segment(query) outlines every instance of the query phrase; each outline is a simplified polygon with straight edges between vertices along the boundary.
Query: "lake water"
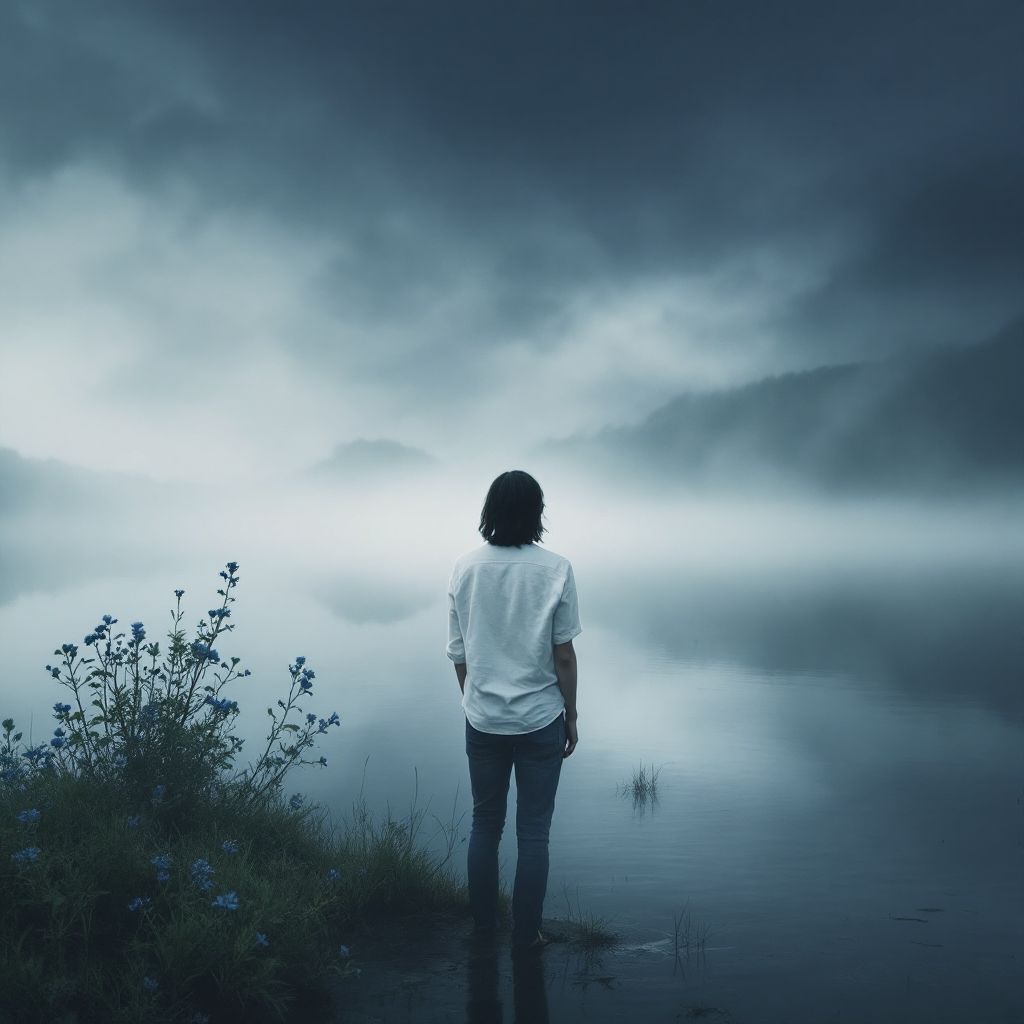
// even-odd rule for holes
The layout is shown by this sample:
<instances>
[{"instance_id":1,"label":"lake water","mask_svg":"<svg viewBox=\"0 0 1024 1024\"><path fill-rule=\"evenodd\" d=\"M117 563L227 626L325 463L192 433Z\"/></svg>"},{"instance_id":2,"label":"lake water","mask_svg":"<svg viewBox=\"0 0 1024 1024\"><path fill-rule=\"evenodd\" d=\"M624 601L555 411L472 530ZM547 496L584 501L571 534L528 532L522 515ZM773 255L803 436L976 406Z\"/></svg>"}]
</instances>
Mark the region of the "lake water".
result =
<instances>
[{"instance_id":1,"label":"lake water","mask_svg":"<svg viewBox=\"0 0 1024 1024\"><path fill-rule=\"evenodd\" d=\"M623 942L583 964L557 948L546 950L541 985L551 1021L704 1019L746 1021L1024 1021L1024 692L1024 566L1015 509L935 511L904 507L750 508L670 501L586 517L582 498L567 502L550 545L575 561L584 631L580 638L580 747L564 767L552 832L549 916L564 916L565 900L608 920ZM291 786L343 815L361 790L372 807L406 812L417 785L428 836L436 819L469 825L469 797L457 684L444 652L444 588L451 559L473 543L471 527L409 535L388 528L401 518L390 501L322 499L316 510L300 517L284 500L262 502L234 536L214 529L190 544L185 529L153 531L174 554L17 594L0 610L0 638L9 654L0 684L3 709L41 737L51 729L46 711L59 695L41 670L56 643L80 639L102 612L146 620L153 637L174 586L184 586L198 617L212 604L216 569L229 557L243 563L234 636L219 646L255 670L241 723L254 738L295 654L304 652L317 672L316 711L339 710L344 726L324 743L328 769L296 775ZM640 763L659 767L657 801L638 807L620 791ZM432 1009L429 999L374 1019L467 1019L464 1010ZM673 952L674 920L685 913L704 947L678 959ZM512 969L503 959L497 982L512 1021ZM447 521L459 495L434 498L433 522ZM509 834L502 845L510 878L516 854ZM347 516L349 542L338 540L337 516ZM379 524L360 537L359 522Z\"/></svg>"}]
</instances>

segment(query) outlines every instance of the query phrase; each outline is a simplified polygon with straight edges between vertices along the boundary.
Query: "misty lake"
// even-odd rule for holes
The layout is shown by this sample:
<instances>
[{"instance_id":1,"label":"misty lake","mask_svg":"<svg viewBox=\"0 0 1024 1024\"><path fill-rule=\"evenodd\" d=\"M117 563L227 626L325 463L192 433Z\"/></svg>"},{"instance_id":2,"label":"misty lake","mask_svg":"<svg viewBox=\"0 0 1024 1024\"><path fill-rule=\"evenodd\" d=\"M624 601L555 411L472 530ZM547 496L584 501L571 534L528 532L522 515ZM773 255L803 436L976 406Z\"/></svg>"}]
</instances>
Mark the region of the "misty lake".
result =
<instances>
[{"instance_id":1,"label":"misty lake","mask_svg":"<svg viewBox=\"0 0 1024 1024\"><path fill-rule=\"evenodd\" d=\"M573 560L580 594L580 747L564 767L552 831L548 917L564 917L566 900L608 920L621 939L616 947L587 957L558 945L544 952L542 1001L551 1021L1014 1021L1024 1019L1020 978L1024 945L1022 548L1014 510L723 505L670 499L633 506L580 493L554 506L550 547ZM40 737L49 733L47 710L59 694L41 671L56 643L80 638L101 612L145 621L155 636L174 587L183 585L195 619L211 605L217 569L229 557L242 563L236 631L221 647L254 669L251 694L240 693L243 733L260 736L262 710L280 693L288 660L303 652L317 672L316 711L340 711L343 728L322 748L330 767L297 775L290 785L343 816L361 791L373 809L406 812L417 788L429 836L439 821L457 821L468 836L470 802L457 683L445 655L444 587L454 555L473 545L474 490L425 498L425 520L456 525L402 532L402 511L389 499L320 497L301 514L282 496L253 504L236 534L213 530L191 546L164 524L166 555L134 573L121 568L33 593L27 586L0 609L0 635L8 655L0 685L3 709ZM464 1004L474 986L457 954L425 948L417 965L423 984L381 988L369 958L339 1020L476 1020ZM507 956L497 961L491 1020L515 1020L512 969ZM638 807L621 789L640 764L660 768L656 801ZM672 934L681 914L704 947L676 957ZM502 849L510 879L516 851L508 828Z\"/></svg>"}]
</instances>

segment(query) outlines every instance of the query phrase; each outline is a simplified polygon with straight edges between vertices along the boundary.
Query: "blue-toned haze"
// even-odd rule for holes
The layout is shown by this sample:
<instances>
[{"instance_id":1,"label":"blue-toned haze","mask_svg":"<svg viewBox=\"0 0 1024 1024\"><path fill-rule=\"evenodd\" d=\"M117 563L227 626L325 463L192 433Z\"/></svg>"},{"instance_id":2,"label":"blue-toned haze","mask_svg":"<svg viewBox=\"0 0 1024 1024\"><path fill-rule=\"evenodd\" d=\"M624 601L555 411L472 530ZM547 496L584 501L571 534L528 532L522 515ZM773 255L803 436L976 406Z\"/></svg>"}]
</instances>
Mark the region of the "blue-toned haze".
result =
<instances>
[{"instance_id":1,"label":"blue-toned haze","mask_svg":"<svg viewBox=\"0 0 1024 1024\"><path fill-rule=\"evenodd\" d=\"M554 871L583 885L585 901L639 929L686 900L721 930L714 1000L741 1019L790 1020L785 992L814 975L806 1019L825 1019L836 991L865 1019L887 1020L912 973L932 994L905 1019L930 1020L937 1004L971 1020L970 971L985 978L994 1020L1021 1009L1004 964L1024 951L1020 846L1024 534L1024 5L1016 0L493 4L442 3L0 2L0 642L0 703L40 740L57 693L43 667L61 642L79 643L104 612L161 636L176 587L198 619L227 560L241 563L235 631L218 649L254 672L236 692L241 733L256 736L298 653L316 665L319 694L342 718L322 750L330 767L298 776L294 789L343 809L365 779L370 801L405 803L417 768L423 791L467 809L457 692L444 651L444 590L453 559L473 544L480 500L497 471L533 470L548 494L549 545L572 559L581 595L581 746L568 764L553 842ZM639 759L664 766L660 812L639 823L608 797ZM819 948L849 933L852 959L808 970ZM921 906L945 908L929 924L903 925Z\"/></svg>"}]
</instances>

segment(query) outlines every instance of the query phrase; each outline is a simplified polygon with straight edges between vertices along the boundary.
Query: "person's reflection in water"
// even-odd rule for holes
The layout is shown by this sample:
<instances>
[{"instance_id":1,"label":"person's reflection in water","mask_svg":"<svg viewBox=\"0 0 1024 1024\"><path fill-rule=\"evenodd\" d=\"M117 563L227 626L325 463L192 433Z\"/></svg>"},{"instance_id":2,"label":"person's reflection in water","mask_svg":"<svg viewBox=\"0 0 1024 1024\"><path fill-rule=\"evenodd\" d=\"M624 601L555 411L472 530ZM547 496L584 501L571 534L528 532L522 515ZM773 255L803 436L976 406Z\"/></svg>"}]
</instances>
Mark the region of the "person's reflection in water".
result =
<instances>
[{"instance_id":1,"label":"person's reflection in water","mask_svg":"<svg viewBox=\"0 0 1024 1024\"><path fill-rule=\"evenodd\" d=\"M467 1024L503 1024L503 1010L499 992L499 972L497 944L492 936L476 939L468 961L467 1009L466 1014ZM515 1024L549 1024L549 1019L543 965L541 957L532 951L524 954L513 954L512 961L514 996Z\"/></svg>"},{"instance_id":2,"label":"person's reflection in water","mask_svg":"<svg viewBox=\"0 0 1024 1024\"><path fill-rule=\"evenodd\" d=\"M503 1024L502 1005L499 995L499 982L496 938L492 935L475 938L468 962L468 975L467 1024Z\"/></svg>"},{"instance_id":3,"label":"person's reflection in water","mask_svg":"<svg viewBox=\"0 0 1024 1024\"><path fill-rule=\"evenodd\" d=\"M549 1024L549 1019L542 959L537 953L527 952L519 955L514 953L512 957L515 1013L516 1024Z\"/></svg>"}]
</instances>

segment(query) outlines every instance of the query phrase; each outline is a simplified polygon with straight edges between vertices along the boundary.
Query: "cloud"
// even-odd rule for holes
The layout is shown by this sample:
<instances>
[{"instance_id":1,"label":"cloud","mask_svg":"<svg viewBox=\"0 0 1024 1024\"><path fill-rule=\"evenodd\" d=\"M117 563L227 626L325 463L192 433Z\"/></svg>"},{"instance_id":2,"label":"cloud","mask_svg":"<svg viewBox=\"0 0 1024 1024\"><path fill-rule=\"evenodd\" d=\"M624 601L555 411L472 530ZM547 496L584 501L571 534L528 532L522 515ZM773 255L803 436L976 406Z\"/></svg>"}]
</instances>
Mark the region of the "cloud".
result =
<instances>
[{"instance_id":1,"label":"cloud","mask_svg":"<svg viewBox=\"0 0 1024 1024\"><path fill-rule=\"evenodd\" d=\"M1021 5L934 3L658 5L639 14L601 3L516 6L303 3L287 10L229 2L213 4L8 5L0 14L0 90L24 101L6 105L0 128L0 234L7 242L0 284L19 298L0 323L7 382L0 439L21 451L97 465L85 438L117 437L127 464L169 477L259 476L312 464L340 440L385 436L447 456L497 445L520 452L543 437L637 419L685 388L737 385L763 376L983 335L1021 310L1018 178L1021 166ZM56 390L62 399L46 424L29 431L30 400Z\"/></svg>"}]
</instances>

